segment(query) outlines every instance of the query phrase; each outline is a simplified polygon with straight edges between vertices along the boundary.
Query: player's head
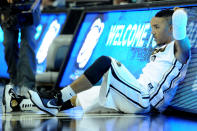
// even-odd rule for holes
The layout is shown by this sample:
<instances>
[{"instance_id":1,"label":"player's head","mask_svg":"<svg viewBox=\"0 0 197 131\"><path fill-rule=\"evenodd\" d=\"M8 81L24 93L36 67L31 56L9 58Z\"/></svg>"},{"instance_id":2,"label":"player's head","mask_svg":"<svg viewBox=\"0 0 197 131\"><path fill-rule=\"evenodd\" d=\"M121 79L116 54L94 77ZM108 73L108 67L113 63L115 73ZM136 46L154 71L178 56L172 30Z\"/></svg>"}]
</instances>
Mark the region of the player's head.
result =
<instances>
[{"instance_id":1,"label":"player's head","mask_svg":"<svg viewBox=\"0 0 197 131\"><path fill-rule=\"evenodd\" d=\"M153 37L154 37L156 42L158 45L162 45L166 43L168 43L173 40L172 31L172 16L174 12L173 10L167 9L166 10L162 10L157 13L151 20L151 25Z\"/></svg>"}]
</instances>

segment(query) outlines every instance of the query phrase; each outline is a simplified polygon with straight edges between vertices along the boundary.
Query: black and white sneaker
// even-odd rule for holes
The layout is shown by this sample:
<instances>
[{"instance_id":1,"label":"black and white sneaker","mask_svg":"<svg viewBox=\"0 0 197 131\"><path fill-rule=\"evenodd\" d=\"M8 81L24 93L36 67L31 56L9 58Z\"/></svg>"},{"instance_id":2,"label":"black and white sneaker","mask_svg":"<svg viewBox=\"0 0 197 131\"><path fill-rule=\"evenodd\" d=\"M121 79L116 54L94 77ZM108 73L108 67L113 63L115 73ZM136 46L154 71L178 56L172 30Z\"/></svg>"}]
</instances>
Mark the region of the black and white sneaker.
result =
<instances>
[{"instance_id":1,"label":"black and white sneaker","mask_svg":"<svg viewBox=\"0 0 197 131\"><path fill-rule=\"evenodd\" d=\"M2 103L3 113L15 112L20 111L38 111L38 108L33 104L31 100L26 98L27 97L21 96L16 94L14 90L14 86L13 84L9 84L7 85L6 85L3 92L3 96Z\"/></svg>"},{"instance_id":2,"label":"black and white sneaker","mask_svg":"<svg viewBox=\"0 0 197 131\"><path fill-rule=\"evenodd\" d=\"M6 113L16 111L20 111L20 109L19 105L24 98L22 97L17 95L14 90L14 85L12 84L7 84L4 89L3 93L3 97L2 101L3 105L2 108L3 106L3 112Z\"/></svg>"},{"instance_id":3,"label":"black and white sneaker","mask_svg":"<svg viewBox=\"0 0 197 131\"><path fill-rule=\"evenodd\" d=\"M51 99L45 98L40 97L40 96L37 92L30 90L28 92L30 96L30 98L35 105L41 110L53 116L56 116L58 114L59 110L61 107L61 105L57 97L56 99L55 97Z\"/></svg>"}]
</instances>

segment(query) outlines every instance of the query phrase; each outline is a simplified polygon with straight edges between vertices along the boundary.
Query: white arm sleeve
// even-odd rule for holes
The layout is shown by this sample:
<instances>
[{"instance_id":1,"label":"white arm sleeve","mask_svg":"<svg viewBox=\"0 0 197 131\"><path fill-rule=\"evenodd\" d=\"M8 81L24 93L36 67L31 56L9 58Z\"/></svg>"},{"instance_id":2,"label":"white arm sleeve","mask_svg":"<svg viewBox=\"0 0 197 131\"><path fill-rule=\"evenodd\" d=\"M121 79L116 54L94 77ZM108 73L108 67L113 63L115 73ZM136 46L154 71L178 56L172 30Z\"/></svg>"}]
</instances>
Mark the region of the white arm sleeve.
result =
<instances>
[{"instance_id":1,"label":"white arm sleeve","mask_svg":"<svg viewBox=\"0 0 197 131\"><path fill-rule=\"evenodd\" d=\"M181 40L185 38L186 36L186 31L187 19L188 19L187 15L185 11L181 9L176 10L173 14L172 19L173 32L173 36L175 40Z\"/></svg>"}]
</instances>

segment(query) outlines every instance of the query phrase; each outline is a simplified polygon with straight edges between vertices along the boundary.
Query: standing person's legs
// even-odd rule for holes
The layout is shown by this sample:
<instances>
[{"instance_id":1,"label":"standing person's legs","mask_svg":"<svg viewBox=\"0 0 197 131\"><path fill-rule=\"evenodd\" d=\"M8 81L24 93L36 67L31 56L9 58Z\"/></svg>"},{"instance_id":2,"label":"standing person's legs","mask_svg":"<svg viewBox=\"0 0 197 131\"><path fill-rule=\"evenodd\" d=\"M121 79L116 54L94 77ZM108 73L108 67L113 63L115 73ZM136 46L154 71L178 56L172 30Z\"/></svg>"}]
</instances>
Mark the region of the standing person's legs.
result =
<instances>
[{"instance_id":1,"label":"standing person's legs","mask_svg":"<svg viewBox=\"0 0 197 131\"><path fill-rule=\"evenodd\" d=\"M2 29L5 30L4 37L4 45L7 45L7 43L9 43L8 45L14 45L12 46L5 46L5 53L6 61L8 65L8 72L10 75L11 82L18 86L14 86L13 84L9 84L5 86L3 94L3 103L4 107L5 111L4 112L20 111L27 110L35 110L35 108L33 108L32 103L30 99L24 99L29 96L27 92L27 88L22 89L23 92L17 91L17 94L15 94L14 87L18 89L20 89L17 87L22 85L26 86L30 88L34 87L35 83L36 62L34 51L36 47L34 42L35 26L28 26L24 27L25 22L20 24L21 28L21 45L20 50L19 52L18 37L19 29L15 27L15 23L10 23L12 24L11 28L8 29L10 30ZM36 25L39 23L39 7L35 12L36 15L33 15L33 24ZM7 26L7 23L3 23L2 26ZM10 31L13 33L13 30L15 34L11 34L8 32ZM26 66L27 68L30 64L30 67L25 69ZM22 68L19 67L22 65ZM22 83L26 83L27 84L22 84ZM25 96L20 96L20 95L24 95ZM23 59L21 62L21 58ZM22 75L19 74L21 73Z\"/></svg>"},{"instance_id":2,"label":"standing person's legs","mask_svg":"<svg viewBox=\"0 0 197 131\"><path fill-rule=\"evenodd\" d=\"M36 55L35 57L36 44L34 39L34 35L36 32L35 26L26 26L21 29L21 41L19 53L19 58L17 68L17 77L18 85L20 89L19 88L20 95L28 97L28 89L33 89L35 86L36 65Z\"/></svg>"},{"instance_id":3,"label":"standing person's legs","mask_svg":"<svg viewBox=\"0 0 197 131\"><path fill-rule=\"evenodd\" d=\"M30 99L23 99L25 98L17 95L22 95L18 91L16 95L15 91L12 89L19 88L18 77L18 68L17 68L20 61L19 58L19 53L18 36L19 30L14 28L10 29L7 29L3 28L4 32L4 37L5 53L5 57L8 67L8 72L10 76L10 83L7 85L6 85L4 89L2 102L3 104L3 112L21 111L28 110L33 110L37 109L33 107L31 102ZM22 72L25 73L30 73L26 71L28 70L22 69ZM23 49L23 45L20 49L20 50ZM29 32L25 32L23 33L27 33ZM28 94L27 92L26 90L26 94ZM28 54L27 56L24 57L28 57ZM31 28L30 30L32 30ZM24 64L26 64L25 62Z\"/></svg>"}]
</instances>

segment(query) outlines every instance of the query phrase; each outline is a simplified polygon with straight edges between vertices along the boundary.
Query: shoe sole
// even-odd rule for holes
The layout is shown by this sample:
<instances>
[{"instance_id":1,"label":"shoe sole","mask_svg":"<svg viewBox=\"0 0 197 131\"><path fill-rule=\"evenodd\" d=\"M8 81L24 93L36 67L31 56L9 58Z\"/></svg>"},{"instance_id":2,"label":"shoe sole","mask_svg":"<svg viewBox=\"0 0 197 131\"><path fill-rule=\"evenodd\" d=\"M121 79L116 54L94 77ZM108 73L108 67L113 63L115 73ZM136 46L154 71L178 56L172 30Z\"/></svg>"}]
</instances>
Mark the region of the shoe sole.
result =
<instances>
[{"instance_id":1,"label":"shoe sole","mask_svg":"<svg viewBox=\"0 0 197 131\"><path fill-rule=\"evenodd\" d=\"M57 115L58 111L59 110L55 108L51 108L51 109L47 107L48 108L46 108L41 100L40 96L36 93L34 93L34 92L29 90L28 92L30 96L30 98L33 104L37 106L36 107L50 115L55 116ZM38 102L33 101L35 100Z\"/></svg>"}]
</instances>

